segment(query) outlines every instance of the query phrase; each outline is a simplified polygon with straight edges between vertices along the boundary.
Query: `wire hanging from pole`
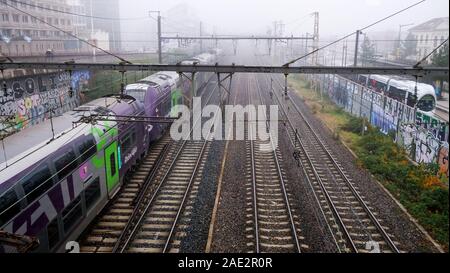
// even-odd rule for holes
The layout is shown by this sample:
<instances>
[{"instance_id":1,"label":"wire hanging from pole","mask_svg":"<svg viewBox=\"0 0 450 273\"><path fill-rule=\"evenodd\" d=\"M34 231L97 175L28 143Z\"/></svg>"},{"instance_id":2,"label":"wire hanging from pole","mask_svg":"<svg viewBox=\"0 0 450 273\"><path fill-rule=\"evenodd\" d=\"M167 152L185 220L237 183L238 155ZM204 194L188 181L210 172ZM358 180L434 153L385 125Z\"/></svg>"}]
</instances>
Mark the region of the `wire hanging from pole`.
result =
<instances>
[{"instance_id":1,"label":"wire hanging from pole","mask_svg":"<svg viewBox=\"0 0 450 273\"><path fill-rule=\"evenodd\" d=\"M446 43L447 43L449 39L448 36L446 40L445 40L438 46L434 49L428 54L412 67L415 67L416 68L420 66L422 62L424 62L426 60L440 48Z\"/></svg>"},{"instance_id":2,"label":"wire hanging from pole","mask_svg":"<svg viewBox=\"0 0 450 273\"><path fill-rule=\"evenodd\" d=\"M314 50L306 54L287 63L282 66L288 66L296 62L321 50L339 42L355 34L357 32L352 32L339 39L332 42L328 44ZM422 0L420 1L415 3L405 8L387 16L379 20L364 27L359 29L359 31L362 31L373 26L386 20L413 7L418 5L426 1L427 0Z\"/></svg>"},{"instance_id":3,"label":"wire hanging from pole","mask_svg":"<svg viewBox=\"0 0 450 273\"><path fill-rule=\"evenodd\" d=\"M51 24L44 20L27 12L12 5L6 2L3 2L3 4L11 8L29 16L40 22L58 30L69 36L74 38L84 43L88 44L88 45L105 53L118 59L124 63L128 64L132 64L131 62L123 58L104 49L91 43L88 41L78 37L75 35L56 26Z\"/></svg>"}]
</instances>

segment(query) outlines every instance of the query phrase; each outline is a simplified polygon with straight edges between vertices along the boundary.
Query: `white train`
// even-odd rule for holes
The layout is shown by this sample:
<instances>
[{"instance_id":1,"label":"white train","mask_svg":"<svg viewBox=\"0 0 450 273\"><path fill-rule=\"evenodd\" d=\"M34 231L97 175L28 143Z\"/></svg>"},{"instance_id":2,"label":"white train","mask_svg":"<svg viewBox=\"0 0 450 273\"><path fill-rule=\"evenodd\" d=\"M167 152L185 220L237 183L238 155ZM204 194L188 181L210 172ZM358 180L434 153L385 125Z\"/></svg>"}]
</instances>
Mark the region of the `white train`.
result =
<instances>
[{"instance_id":1,"label":"white train","mask_svg":"<svg viewBox=\"0 0 450 273\"><path fill-rule=\"evenodd\" d=\"M412 107L417 103L417 108L426 113L433 113L436 107L436 95L434 87L428 84L421 83L417 83L417 98L413 97L416 92L416 82L396 76L372 75L359 75L358 80L359 83L376 91L384 94L399 101L403 102Z\"/></svg>"}]
</instances>

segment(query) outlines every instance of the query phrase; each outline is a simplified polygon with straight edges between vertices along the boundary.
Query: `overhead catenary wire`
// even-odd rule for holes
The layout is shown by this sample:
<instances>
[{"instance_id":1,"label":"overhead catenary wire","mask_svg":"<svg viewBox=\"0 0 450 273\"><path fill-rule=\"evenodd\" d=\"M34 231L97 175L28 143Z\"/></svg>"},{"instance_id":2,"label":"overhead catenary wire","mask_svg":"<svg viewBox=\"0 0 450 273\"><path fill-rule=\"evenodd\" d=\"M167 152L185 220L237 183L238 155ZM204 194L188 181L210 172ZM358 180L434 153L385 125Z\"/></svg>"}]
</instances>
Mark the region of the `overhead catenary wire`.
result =
<instances>
[{"instance_id":1,"label":"overhead catenary wire","mask_svg":"<svg viewBox=\"0 0 450 273\"><path fill-rule=\"evenodd\" d=\"M84 152L78 156L59 170L58 170L50 177L45 181L28 193L4 210L0 212L0 216L11 208L19 203L41 187L46 184L46 182L51 180L55 177L67 167L76 162L81 158L87 154L93 148L97 146L97 143L101 143L105 137L109 136L109 132L119 126L120 123L134 122L135 116L120 116L126 118L123 120L109 120L111 121L117 123L113 126L101 124L97 124L97 126L101 126L106 128L107 130L100 136L98 141L92 145ZM82 127L80 131L90 125L80 122L84 119L82 115L77 125L76 123L70 130L66 131L58 136L57 139L67 134L80 127ZM74 134L74 135L64 142L62 146L70 142L78 134ZM32 155L31 154L48 145L50 142L44 145L33 151L29 154L24 157ZM29 170L27 174L22 176L25 177L39 167L38 163L33 169ZM105 115L97 116L98 121L110 121L108 120L99 118ZM50 152L43 160L44 160L52 155ZM8 166L5 168L0 170L1 171L5 170ZM151 123L156 121L147 121ZM151 118L149 117L140 117L143 118ZM117 99L114 103L118 103ZM114 117L113 115L109 117ZM13 163L14 165L17 161Z\"/></svg>"},{"instance_id":2,"label":"overhead catenary wire","mask_svg":"<svg viewBox=\"0 0 450 273\"><path fill-rule=\"evenodd\" d=\"M15 164L21 160L27 157L32 155L34 153L45 147L54 141L63 136L66 135L79 127L80 125L79 123L75 122L72 128L68 130L63 132L58 136L56 138L52 138L51 140L47 142L43 145L39 147L38 147L15 161L10 165L2 169L0 169L0 172ZM36 167L28 171L26 175L23 176L25 176L32 172L36 169L37 165ZM118 100L116 100L111 104L107 106L112 106L118 103ZM65 144L69 142L74 136L68 140L63 144ZM44 159L48 158L51 154L50 152ZM84 115L79 119L81 120L84 116ZM88 112L92 115L91 111ZM98 124L102 126L104 125ZM111 128L111 129L115 127L115 126ZM106 134L107 132L103 133ZM67 164L70 165L70 164L71 163ZM118 125L117 123L116 126Z\"/></svg>"},{"instance_id":3,"label":"overhead catenary wire","mask_svg":"<svg viewBox=\"0 0 450 273\"><path fill-rule=\"evenodd\" d=\"M67 35L72 37L86 44L103 52L116 58L125 63L131 64L131 62L121 57L102 48L93 44L88 41L81 38L52 24L48 23L47 21L43 20L38 17L27 12L19 8L13 6L5 2L4 3L5 5L10 7L18 11L31 17L36 19L36 20L41 22L66 34Z\"/></svg>"},{"instance_id":4,"label":"overhead catenary wire","mask_svg":"<svg viewBox=\"0 0 450 273\"><path fill-rule=\"evenodd\" d=\"M97 142L95 144L91 146L82 154L81 154L72 161L70 162L65 166L59 170L58 170L50 177L46 180L41 182L41 184L23 196L15 202L8 207L2 211L0 211L0 216L24 200L30 195L37 190L45 185L49 181L50 181L66 168L68 166L72 164L77 162L77 160L78 160L84 156L93 148L97 146ZM100 141L106 136L108 136L108 133L120 123L117 123L107 131L101 136L100 137ZM69 130L63 134L61 136L71 132L72 131L82 126L80 125L75 127L74 127ZM67 140L64 144L66 144L73 139L76 135L76 134ZM28 174L33 172L35 169L39 167L38 163L33 169L28 172ZM90 125L88 124L84 124L82 128L80 129L83 129ZM49 157L52 153L48 155L43 159L44 160ZM7 168L3 168L5 169L0 170L1 171L2 171ZM26 178L26 175L22 176ZM42 148L46 146L46 145L42 147L39 148Z\"/></svg>"},{"instance_id":5,"label":"overhead catenary wire","mask_svg":"<svg viewBox=\"0 0 450 273\"><path fill-rule=\"evenodd\" d=\"M417 63L413 66L415 67L418 67L432 55L440 48L446 43L448 42L449 38L447 37L448 38L444 40L440 45L435 48L428 54L424 57Z\"/></svg>"},{"instance_id":6,"label":"overhead catenary wire","mask_svg":"<svg viewBox=\"0 0 450 273\"><path fill-rule=\"evenodd\" d=\"M344 40L349 37L354 35L357 32L352 32L339 39L336 40L324 46L318 48L306 54L287 63L282 66L288 66L304 58L316 53L317 52L332 45ZM358 31L362 31L393 17L394 16L412 8L426 1L427 0L422 0L420 1L415 3L409 6L389 15L377 21L357 30Z\"/></svg>"},{"instance_id":7,"label":"overhead catenary wire","mask_svg":"<svg viewBox=\"0 0 450 273\"><path fill-rule=\"evenodd\" d=\"M305 15L298 18L290 21L284 24L286 25L290 25L295 23L301 20L305 19L309 19L314 13L307 13L309 14L305 14Z\"/></svg>"}]
</instances>

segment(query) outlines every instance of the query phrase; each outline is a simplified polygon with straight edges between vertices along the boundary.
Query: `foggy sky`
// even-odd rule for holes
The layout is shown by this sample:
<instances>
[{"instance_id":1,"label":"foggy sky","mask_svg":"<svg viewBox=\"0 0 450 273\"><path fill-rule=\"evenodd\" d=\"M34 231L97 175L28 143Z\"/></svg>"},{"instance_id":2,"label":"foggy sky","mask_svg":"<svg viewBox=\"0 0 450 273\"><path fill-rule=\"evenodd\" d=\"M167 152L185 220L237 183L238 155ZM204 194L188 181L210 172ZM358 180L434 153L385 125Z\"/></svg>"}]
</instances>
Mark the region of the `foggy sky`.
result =
<instances>
[{"instance_id":1,"label":"foggy sky","mask_svg":"<svg viewBox=\"0 0 450 273\"><path fill-rule=\"evenodd\" d=\"M265 33L275 20L282 20L286 25L285 33L297 35L313 31L313 18L307 14L318 10L320 14L320 33L322 37L334 35L342 35L352 32L392 13L408 6L419 0L191 0L187 1L173 0L119 0L121 7L121 17L143 17L148 16L148 10L161 10L164 17L164 11L179 3L186 2L195 10L198 16L204 23L206 31L212 33L215 26L218 34L260 34ZM415 23L416 25L435 17L449 17L449 0L428 0L423 3L384 22L372 27L369 31L382 31L389 30L398 31L399 24ZM143 20L141 24L149 24L149 30L154 31L151 20ZM122 31L128 31L127 22L123 22Z\"/></svg>"}]
</instances>

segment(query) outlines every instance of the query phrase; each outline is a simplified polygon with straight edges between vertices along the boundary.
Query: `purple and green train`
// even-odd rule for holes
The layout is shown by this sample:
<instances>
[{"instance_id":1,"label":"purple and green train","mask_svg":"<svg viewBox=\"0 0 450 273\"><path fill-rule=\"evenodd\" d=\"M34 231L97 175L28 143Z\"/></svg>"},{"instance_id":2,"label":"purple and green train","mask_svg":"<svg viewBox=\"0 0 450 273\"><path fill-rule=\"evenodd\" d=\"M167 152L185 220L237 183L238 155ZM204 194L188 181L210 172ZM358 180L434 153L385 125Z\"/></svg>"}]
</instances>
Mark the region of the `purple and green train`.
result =
<instances>
[{"instance_id":1,"label":"purple and green train","mask_svg":"<svg viewBox=\"0 0 450 273\"><path fill-rule=\"evenodd\" d=\"M82 232L119 190L128 176L147 154L151 143L159 138L166 128L159 124L136 122L107 121L108 119L91 123L79 123L81 118L94 115L109 116L114 120L114 116L152 116L166 117L172 115L176 105L184 104L191 88L191 83L174 72L158 72L136 83L127 86L123 96L107 96L90 102L62 115L17 133L4 139L4 146L0 152L0 182L0 229L9 233L34 237L39 240L39 245L34 252L63 252L67 242L76 240ZM212 64L216 58L215 54L205 53L182 63ZM203 86L212 75L199 72L195 79L196 86ZM0 244L0 252L15 252L15 248Z\"/></svg>"}]
</instances>

